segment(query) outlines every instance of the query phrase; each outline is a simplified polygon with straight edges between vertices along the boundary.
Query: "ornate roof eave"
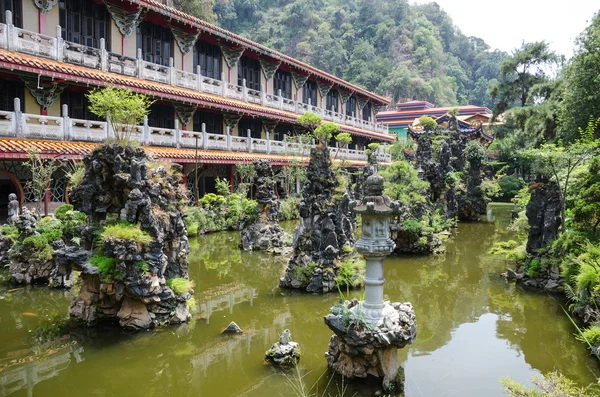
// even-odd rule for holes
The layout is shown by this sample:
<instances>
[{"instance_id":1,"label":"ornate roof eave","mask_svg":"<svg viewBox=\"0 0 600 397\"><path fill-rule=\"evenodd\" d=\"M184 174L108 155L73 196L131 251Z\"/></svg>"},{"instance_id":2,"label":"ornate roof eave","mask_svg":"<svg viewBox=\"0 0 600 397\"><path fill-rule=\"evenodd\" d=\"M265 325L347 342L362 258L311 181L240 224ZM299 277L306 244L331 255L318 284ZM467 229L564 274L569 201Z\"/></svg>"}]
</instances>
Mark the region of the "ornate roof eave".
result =
<instances>
[{"instance_id":1,"label":"ornate roof eave","mask_svg":"<svg viewBox=\"0 0 600 397\"><path fill-rule=\"evenodd\" d=\"M101 144L75 141L60 141L13 138L0 138L0 159L13 160L24 160L28 158L27 149L32 147L40 150L40 158L51 158L59 160L82 160L84 156L93 150ZM250 163L257 159L265 159L276 165L288 165L297 163L308 164L309 158L307 157L241 152L233 152L209 150L198 150L198 157L204 164L223 164ZM175 148L152 146L145 146L144 148L148 154L154 154L162 160L181 163L194 163L196 159L196 150L191 148ZM366 161L346 160L345 164L349 167L361 167L366 165ZM341 159L336 161L341 163Z\"/></svg>"},{"instance_id":2,"label":"ornate roof eave","mask_svg":"<svg viewBox=\"0 0 600 397\"><path fill-rule=\"evenodd\" d=\"M372 93L365 89L347 82L337 77L262 45L228 31L222 28L187 14L163 4L158 0L127 0L127 2L132 3L150 10L164 16L168 19L173 19L182 24L192 26L223 40L239 45L256 52L261 55L265 55L290 66L309 74L313 74L332 82L351 91L363 94L375 101L388 105L392 102L391 98Z\"/></svg>"},{"instance_id":3,"label":"ornate roof eave","mask_svg":"<svg viewBox=\"0 0 600 397\"><path fill-rule=\"evenodd\" d=\"M180 87L172 86L131 77L101 71L18 53L14 53L0 48L0 69L5 69L14 73L32 74L36 76L48 77L86 86L113 87L128 89L135 92L182 104L189 104L205 108L213 108L258 117L271 118L294 124L299 116L298 114L222 97ZM356 135L379 140L392 142L396 139L394 134L380 134L340 124L341 130Z\"/></svg>"}]
</instances>

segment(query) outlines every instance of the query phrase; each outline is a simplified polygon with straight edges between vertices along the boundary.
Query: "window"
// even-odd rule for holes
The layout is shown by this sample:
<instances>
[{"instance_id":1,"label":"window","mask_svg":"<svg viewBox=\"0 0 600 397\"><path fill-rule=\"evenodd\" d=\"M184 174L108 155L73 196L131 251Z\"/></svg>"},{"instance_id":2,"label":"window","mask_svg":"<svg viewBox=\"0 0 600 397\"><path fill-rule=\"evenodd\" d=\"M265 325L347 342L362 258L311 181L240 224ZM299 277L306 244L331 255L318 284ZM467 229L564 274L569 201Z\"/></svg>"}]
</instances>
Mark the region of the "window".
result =
<instances>
[{"instance_id":1,"label":"window","mask_svg":"<svg viewBox=\"0 0 600 397\"><path fill-rule=\"evenodd\" d=\"M174 111L173 107L157 103L155 103L150 106L150 112L148 115L148 125L152 127L174 129Z\"/></svg>"},{"instance_id":2,"label":"window","mask_svg":"<svg viewBox=\"0 0 600 397\"><path fill-rule=\"evenodd\" d=\"M279 141L283 141L285 135L289 136L293 133L292 128L290 125L284 125L280 124L276 126L273 139Z\"/></svg>"},{"instance_id":3,"label":"window","mask_svg":"<svg viewBox=\"0 0 600 397\"><path fill-rule=\"evenodd\" d=\"M291 83L291 74L288 72L277 70L274 76L273 87L275 95L279 95L279 90L281 90L281 96L284 98L291 99L292 92Z\"/></svg>"},{"instance_id":4,"label":"window","mask_svg":"<svg viewBox=\"0 0 600 397\"><path fill-rule=\"evenodd\" d=\"M238 63L238 85L241 86L243 85L243 79L245 79L247 88L255 90L260 91L260 64L257 60L242 56L242 57Z\"/></svg>"},{"instance_id":5,"label":"window","mask_svg":"<svg viewBox=\"0 0 600 397\"><path fill-rule=\"evenodd\" d=\"M367 102L363 108L362 113L362 119L368 122L371 117L371 104Z\"/></svg>"},{"instance_id":6,"label":"window","mask_svg":"<svg viewBox=\"0 0 600 397\"><path fill-rule=\"evenodd\" d=\"M109 35L111 18L105 5L91 1L69 0L61 0L59 4L59 22L62 32L62 38L68 41L94 48L99 48L100 39L104 37L108 50L110 45Z\"/></svg>"},{"instance_id":7,"label":"window","mask_svg":"<svg viewBox=\"0 0 600 397\"><path fill-rule=\"evenodd\" d=\"M317 106L317 98L316 83L313 81L306 81L306 82L303 87L303 103L308 104L309 102L309 97L310 99L310 104L313 106Z\"/></svg>"},{"instance_id":8,"label":"window","mask_svg":"<svg viewBox=\"0 0 600 397\"><path fill-rule=\"evenodd\" d=\"M14 99L18 97L21 101L21 111L23 111L24 103L24 84L19 80L5 80L4 78L0 80L0 110L9 111L14 111Z\"/></svg>"},{"instance_id":9,"label":"window","mask_svg":"<svg viewBox=\"0 0 600 397\"><path fill-rule=\"evenodd\" d=\"M202 76L208 77L212 79L219 80L221 79L221 51L218 45L209 44L207 43L198 41L194 47L194 54L193 58L194 64L194 72L197 72L198 68L196 67L200 66Z\"/></svg>"},{"instance_id":10,"label":"window","mask_svg":"<svg viewBox=\"0 0 600 397\"><path fill-rule=\"evenodd\" d=\"M12 13L13 23L16 27L21 28L23 27L22 22L22 5L21 7L22 0L0 0L0 13L1 11L0 20L2 23L6 23L5 12L10 10Z\"/></svg>"},{"instance_id":11,"label":"window","mask_svg":"<svg viewBox=\"0 0 600 397\"><path fill-rule=\"evenodd\" d=\"M326 106L327 110L333 110L338 113L338 92L335 90L330 90L326 97Z\"/></svg>"},{"instance_id":12,"label":"window","mask_svg":"<svg viewBox=\"0 0 600 397\"><path fill-rule=\"evenodd\" d=\"M77 119L97 121L100 119L96 115L89 111L89 102L87 97L83 91L74 91L66 90L60 95L61 105L68 105L68 114L70 118Z\"/></svg>"},{"instance_id":13,"label":"window","mask_svg":"<svg viewBox=\"0 0 600 397\"><path fill-rule=\"evenodd\" d=\"M355 117L356 115L356 100L354 97L350 97L347 102L346 105L346 115Z\"/></svg>"},{"instance_id":14,"label":"window","mask_svg":"<svg viewBox=\"0 0 600 397\"><path fill-rule=\"evenodd\" d=\"M262 121L259 119L246 119L242 118L239 122L238 127L238 136L247 137L247 130L250 129L252 138L260 139L262 132Z\"/></svg>"},{"instance_id":15,"label":"window","mask_svg":"<svg viewBox=\"0 0 600 397\"><path fill-rule=\"evenodd\" d=\"M137 48L142 48L142 57L145 61L154 63L165 66L169 66L169 59L172 55L171 51L173 38L170 29L144 21L137 27Z\"/></svg>"},{"instance_id":16,"label":"window","mask_svg":"<svg viewBox=\"0 0 600 397\"><path fill-rule=\"evenodd\" d=\"M193 130L197 132L202 132L202 123L204 123L206 128L206 132L212 134L223 134L223 118L221 114L215 113L196 111L193 119L194 123Z\"/></svg>"}]
</instances>

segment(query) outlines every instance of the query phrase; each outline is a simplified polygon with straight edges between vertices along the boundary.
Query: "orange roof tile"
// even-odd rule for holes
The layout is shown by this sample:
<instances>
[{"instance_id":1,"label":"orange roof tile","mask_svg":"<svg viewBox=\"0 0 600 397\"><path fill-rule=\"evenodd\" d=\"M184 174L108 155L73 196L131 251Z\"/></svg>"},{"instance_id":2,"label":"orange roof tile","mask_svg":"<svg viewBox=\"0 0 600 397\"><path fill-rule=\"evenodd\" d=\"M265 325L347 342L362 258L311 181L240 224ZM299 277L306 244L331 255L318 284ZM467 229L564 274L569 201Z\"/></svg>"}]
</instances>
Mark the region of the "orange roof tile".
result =
<instances>
[{"instance_id":1,"label":"orange roof tile","mask_svg":"<svg viewBox=\"0 0 600 397\"><path fill-rule=\"evenodd\" d=\"M134 3L167 17L169 19L173 18L186 25L189 25L213 35L281 61L303 71L313 74L368 97L379 101L384 104L391 104L391 98L373 93L365 89L345 81L337 77L277 51L219 27L164 4L159 0L129 0L130 3Z\"/></svg>"},{"instance_id":2,"label":"orange roof tile","mask_svg":"<svg viewBox=\"0 0 600 397\"><path fill-rule=\"evenodd\" d=\"M38 149L42 158L54 158L62 160L80 160L100 144L82 142L68 141L33 140L14 138L0 138L0 159L7 159L22 160L27 159L27 149ZM258 159L265 159L276 165L286 165L298 161L305 164L308 162L308 157L293 156L277 154L269 154L204 150L198 150L198 158L200 163L223 164L248 163ZM163 160L181 163L194 163L196 159L195 149L145 146L146 152L157 156ZM366 165L366 161L349 160L345 162L350 166L362 167Z\"/></svg>"},{"instance_id":3,"label":"orange roof tile","mask_svg":"<svg viewBox=\"0 0 600 397\"><path fill-rule=\"evenodd\" d=\"M12 71L16 70L87 85L108 86L126 88L136 92L174 101L193 104L206 108L218 108L251 115L278 119L282 121L293 122L297 120L298 114L290 112L249 103L233 99L226 98L198 91L164 84L127 76L102 71L14 52L0 49L0 68ZM395 136L391 134L381 134L340 124L341 129L356 135L387 141L395 141Z\"/></svg>"}]
</instances>

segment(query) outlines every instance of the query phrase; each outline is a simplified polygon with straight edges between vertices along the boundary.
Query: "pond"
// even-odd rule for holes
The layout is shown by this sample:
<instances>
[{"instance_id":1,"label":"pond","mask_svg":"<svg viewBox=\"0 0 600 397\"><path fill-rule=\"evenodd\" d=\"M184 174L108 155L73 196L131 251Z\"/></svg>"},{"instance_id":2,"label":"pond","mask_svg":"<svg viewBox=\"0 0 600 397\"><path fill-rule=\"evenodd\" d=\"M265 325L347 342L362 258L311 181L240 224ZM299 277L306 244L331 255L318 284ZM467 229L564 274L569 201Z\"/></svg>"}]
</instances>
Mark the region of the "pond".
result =
<instances>
[{"instance_id":1,"label":"pond","mask_svg":"<svg viewBox=\"0 0 600 397\"><path fill-rule=\"evenodd\" d=\"M4 283L0 287L0 396L294 396L289 383L299 376L321 396L326 388L334 395L343 387L347 387L346 395L370 396L374 390L359 382L349 383L328 377L324 355L331 333L322 320L338 295L309 295L278 289L278 279L285 265L285 259L262 253L243 253L237 247L239 233L228 232L193 238L189 274L194 281L198 308L195 321L187 325L137 333L123 332L114 328L76 329L48 343L39 330L53 318L66 315L72 296L70 292L34 287L13 290ZM478 223L460 224L447 246L447 254L436 257L389 257L385 264L387 298L393 301L411 301L417 314L417 341L399 352L406 374L406 396L504 396L498 379L508 376L526 384L535 374L558 370L583 386L596 381L600 366L573 336L575 330L562 309L564 303L560 298L524 290L506 282L498 275L505 269L502 260L486 253L494 242L508 240L512 236L506 229L510 219L510 205L490 205L488 216ZM303 353L298 376L292 372L287 375L263 363L264 354L285 328L290 328L294 340L300 343ZM224 336L219 333L233 320L245 331L242 335ZM363 292L355 291L349 295L360 297Z\"/></svg>"}]
</instances>

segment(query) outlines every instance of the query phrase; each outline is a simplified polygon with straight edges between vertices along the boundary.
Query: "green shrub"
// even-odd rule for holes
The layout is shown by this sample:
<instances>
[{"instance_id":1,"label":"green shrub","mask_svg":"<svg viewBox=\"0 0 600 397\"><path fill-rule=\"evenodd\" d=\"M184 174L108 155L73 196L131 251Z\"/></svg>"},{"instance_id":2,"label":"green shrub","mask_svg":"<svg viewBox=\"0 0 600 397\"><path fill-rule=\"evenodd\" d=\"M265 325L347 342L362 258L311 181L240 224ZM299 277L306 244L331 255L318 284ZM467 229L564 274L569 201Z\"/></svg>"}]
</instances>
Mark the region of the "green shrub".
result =
<instances>
[{"instance_id":1,"label":"green shrub","mask_svg":"<svg viewBox=\"0 0 600 397\"><path fill-rule=\"evenodd\" d=\"M423 233L424 229L423 225L418 221L416 220L405 220L403 223L402 230L411 235L415 237L419 236Z\"/></svg>"},{"instance_id":2,"label":"green shrub","mask_svg":"<svg viewBox=\"0 0 600 397\"><path fill-rule=\"evenodd\" d=\"M30 236L25 238L22 242L23 247L33 250L37 251L42 250L47 246L49 242L46 236L42 235L32 235Z\"/></svg>"},{"instance_id":3,"label":"green shrub","mask_svg":"<svg viewBox=\"0 0 600 397\"><path fill-rule=\"evenodd\" d=\"M584 342L587 342L593 346L600 346L600 327L598 326L592 326L582 331L584 332L576 338Z\"/></svg>"},{"instance_id":4,"label":"green shrub","mask_svg":"<svg viewBox=\"0 0 600 397\"><path fill-rule=\"evenodd\" d=\"M600 275L597 268L591 265L583 262L580 266L579 273L575 278L576 285L578 291L584 290L593 291L595 287L599 284L600 280Z\"/></svg>"},{"instance_id":5,"label":"green shrub","mask_svg":"<svg viewBox=\"0 0 600 397\"><path fill-rule=\"evenodd\" d=\"M182 295L190 291L194 286L193 282L187 279L183 278L174 278L167 280L166 285L171 288L176 295Z\"/></svg>"},{"instance_id":6,"label":"green shrub","mask_svg":"<svg viewBox=\"0 0 600 397\"><path fill-rule=\"evenodd\" d=\"M537 278L538 276L541 265L541 261L539 258L535 258L531 260L527 266L526 275L532 278Z\"/></svg>"},{"instance_id":7,"label":"green shrub","mask_svg":"<svg viewBox=\"0 0 600 397\"><path fill-rule=\"evenodd\" d=\"M110 276L111 277L113 276L116 269L116 259L100 255L95 255L90 258L90 264L98 269L98 271L102 276L106 277Z\"/></svg>"},{"instance_id":8,"label":"green shrub","mask_svg":"<svg viewBox=\"0 0 600 397\"><path fill-rule=\"evenodd\" d=\"M149 264L145 261L141 260L143 261L138 261L133 264L140 270L144 272L148 272L149 270Z\"/></svg>"},{"instance_id":9,"label":"green shrub","mask_svg":"<svg viewBox=\"0 0 600 397\"><path fill-rule=\"evenodd\" d=\"M48 242L52 242L54 241L61 240L63 236L63 223L59 220L54 220L49 217L43 217L38 223L37 230L41 235L45 236Z\"/></svg>"},{"instance_id":10,"label":"green shrub","mask_svg":"<svg viewBox=\"0 0 600 397\"><path fill-rule=\"evenodd\" d=\"M517 247L519 244L517 241L513 240L508 240L510 241L496 242L488 252L491 254L496 255L500 254L505 255L511 250Z\"/></svg>"},{"instance_id":11,"label":"green shrub","mask_svg":"<svg viewBox=\"0 0 600 397\"><path fill-rule=\"evenodd\" d=\"M190 312L190 313L194 313L196 311L197 307L197 303L194 297L189 298L191 299L186 300L186 303Z\"/></svg>"},{"instance_id":12,"label":"green shrub","mask_svg":"<svg viewBox=\"0 0 600 397\"><path fill-rule=\"evenodd\" d=\"M289 197L280 204L280 209L279 220L284 221L295 220L300 218L299 207L299 200L295 197Z\"/></svg>"},{"instance_id":13,"label":"green shrub","mask_svg":"<svg viewBox=\"0 0 600 397\"><path fill-rule=\"evenodd\" d=\"M113 239L118 240L132 240L139 244L147 244L153 241L152 237L147 233L138 228L136 225L128 224L122 224L107 225L101 235L103 240Z\"/></svg>"},{"instance_id":14,"label":"green shrub","mask_svg":"<svg viewBox=\"0 0 600 397\"><path fill-rule=\"evenodd\" d=\"M308 284L314 272L314 270L317 265L318 264L313 262L305 266L296 266L294 269L294 274L295 278L301 282L304 285Z\"/></svg>"},{"instance_id":15,"label":"green shrub","mask_svg":"<svg viewBox=\"0 0 600 397\"><path fill-rule=\"evenodd\" d=\"M72 211L74 210L72 205L70 204L63 204L55 210L55 218L61 220L65 217L67 212Z\"/></svg>"},{"instance_id":16,"label":"green shrub","mask_svg":"<svg viewBox=\"0 0 600 397\"><path fill-rule=\"evenodd\" d=\"M501 190L502 196L502 201L507 201L512 199L519 194L520 190L526 185L522 178L518 178L510 175L505 175L498 180L498 184Z\"/></svg>"},{"instance_id":17,"label":"green shrub","mask_svg":"<svg viewBox=\"0 0 600 397\"><path fill-rule=\"evenodd\" d=\"M189 223L189 225L186 221L186 225L187 235L191 237L194 236L198 236L199 225L197 222Z\"/></svg>"},{"instance_id":18,"label":"green shrub","mask_svg":"<svg viewBox=\"0 0 600 397\"><path fill-rule=\"evenodd\" d=\"M63 236L68 240L75 236L75 227L85 225L87 220L87 216L82 212L73 210L73 206L69 204L64 204L58 208L55 212L55 218L62 222L62 228Z\"/></svg>"},{"instance_id":19,"label":"green shrub","mask_svg":"<svg viewBox=\"0 0 600 397\"><path fill-rule=\"evenodd\" d=\"M12 244L14 244L19 236L19 232L15 225L3 225L1 226L0 227L0 235L4 236L4 238Z\"/></svg>"},{"instance_id":20,"label":"green shrub","mask_svg":"<svg viewBox=\"0 0 600 397\"><path fill-rule=\"evenodd\" d=\"M355 288L361 285L363 280L366 263L365 263L364 259L354 256L341 261L341 265L337 270L337 276L335 277L335 281L339 287L346 287Z\"/></svg>"}]
</instances>

